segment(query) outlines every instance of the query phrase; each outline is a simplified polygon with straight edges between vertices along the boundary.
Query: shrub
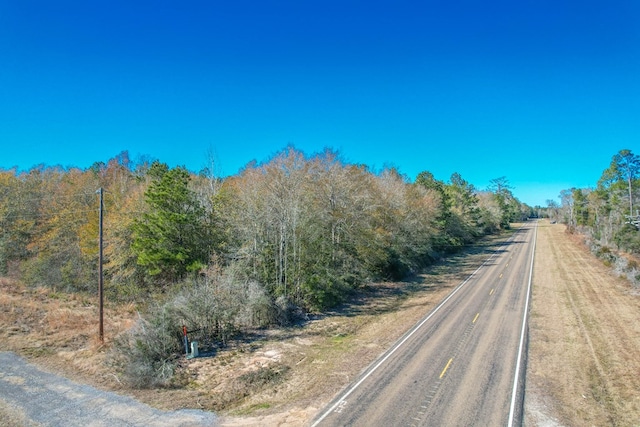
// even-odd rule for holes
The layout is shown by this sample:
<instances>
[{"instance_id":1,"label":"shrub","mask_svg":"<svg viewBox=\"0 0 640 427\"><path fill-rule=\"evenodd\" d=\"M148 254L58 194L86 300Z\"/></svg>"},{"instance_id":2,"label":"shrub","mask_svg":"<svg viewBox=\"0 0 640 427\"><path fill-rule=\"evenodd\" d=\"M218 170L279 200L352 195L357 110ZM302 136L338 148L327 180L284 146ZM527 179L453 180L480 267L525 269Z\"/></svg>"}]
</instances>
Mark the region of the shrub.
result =
<instances>
[{"instance_id":1,"label":"shrub","mask_svg":"<svg viewBox=\"0 0 640 427\"><path fill-rule=\"evenodd\" d=\"M612 252L610 248L606 246L599 246L596 251L595 254L598 258L602 259L605 265L610 266L612 266L616 261L616 255Z\"/></svg>"},{"instance_id":2,"label":"shrub","mask_svg":"<svg viewBox=\"0 0 640 427\"><path fill-rule=\"evenodd\" d=\"M631 253L640 253L640 233L636 227L630 224L627 224L617 232L614 237L614 240L620 249L622 249Z\"/></svg>"},{"instance_id":3,"label":"shrub","mask_svg":"<svg viewBox=\"0 0 640 427\"><path fill-rule=\"evenodd\" d=\"M615 262L614 271L618 276L625 277L632 285L636 286L640 285L640 270L638 267L638 263L634 260L629 260L623 256L619 256Z\"/></svg>"},{"instance_id":4,"label":"shrub","mask_svg":"<svg viewBox=\"0 0 640 427\"><path fill-rule=\"evenodd\" d=\"M165 386L169 384L175 372L177 358L180 353L180 342L176 333L179 332L169 313L165 308L161 307L151 315L151 321L140 318L131 330L117 338L114 345L115 355L115 363L124 376L125 382L135 388L147 388L159 386Z\"/></svg>"},{"instance_id":5,"label":"shrub","mask_svg":"<svg viewBox=\"0 0 640 427\"><path fill-rule=\"evenodd\" d=\"M245 373L238 378L239 382L250 388L261 388L268 385L275 385L281 382L284 378L286 374L290 369L288 365L275 365L277 366L263 367L256 370Z\"/></svg>"},{"instance_id":6,"label":"shrub","mask_svg":"<svg viewBox=\"0 0 640 427\"><path fill-rule=\"evenodd\" d=\"M201 276L186 283L178 294L163 304L151 310L146 319L140 318L134 327L116 340L115 351L115 360L126 381L133 387L142 388L170 385L179 358L184 351L181 332L183 324L190 332L189 341L198 340L200 348L204 351L225 344L244 327L262 327L277 323L286 323L289 319L291 308L285 299L274 303L264 288L257 283L238 279L232 274L212 267Z\"/></svg>"}]
</instances>

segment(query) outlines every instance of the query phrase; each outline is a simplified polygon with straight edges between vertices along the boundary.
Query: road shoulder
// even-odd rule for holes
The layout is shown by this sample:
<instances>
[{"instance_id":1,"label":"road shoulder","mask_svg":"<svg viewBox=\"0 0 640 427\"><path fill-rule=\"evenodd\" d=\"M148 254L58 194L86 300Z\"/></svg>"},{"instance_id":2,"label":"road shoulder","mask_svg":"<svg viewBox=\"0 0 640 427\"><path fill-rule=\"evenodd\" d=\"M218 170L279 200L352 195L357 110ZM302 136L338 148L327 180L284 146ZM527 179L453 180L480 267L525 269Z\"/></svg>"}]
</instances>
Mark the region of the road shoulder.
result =
<instances>
[{"instance_id":1,"label":"road shoulder","mask_svg":"<svg viewBox=\"0 0 640 427\"><path fill-rule=\"evenodd\" d=\"M640 297L632 295L629 282L615 276L613 272L581 245L577 236L568 235L563 225L551 225L547 222L540 225L534 273L528 364L526 387L526 426L583 425L640 425L640 361L637 357L640 352Z\"/></svg>"}]
</instances>

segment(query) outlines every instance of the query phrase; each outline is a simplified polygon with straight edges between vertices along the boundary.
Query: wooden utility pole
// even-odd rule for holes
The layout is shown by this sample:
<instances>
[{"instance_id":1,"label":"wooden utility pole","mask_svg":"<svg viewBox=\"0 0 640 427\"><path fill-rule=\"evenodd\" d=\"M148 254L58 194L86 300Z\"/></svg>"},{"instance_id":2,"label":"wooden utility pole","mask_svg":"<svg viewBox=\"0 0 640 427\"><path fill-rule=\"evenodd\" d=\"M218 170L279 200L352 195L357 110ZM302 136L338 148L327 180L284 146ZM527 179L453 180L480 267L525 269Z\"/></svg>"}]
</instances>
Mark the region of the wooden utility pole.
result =
<instances>
[{"instance_id":1,"label":"wooden utility pole","mask_svg":"<svg viewBox=\"0 0 640 427\"><path fill-rule=\"evenodd\" d=\"M101 344L104 344L104 333L103 310L103 300L104 302L103 293L103 188L101 188L97 191L99 194L99 261L99 278L98 282L99 304L99 340Z\"/></svg>"}]
</instances>

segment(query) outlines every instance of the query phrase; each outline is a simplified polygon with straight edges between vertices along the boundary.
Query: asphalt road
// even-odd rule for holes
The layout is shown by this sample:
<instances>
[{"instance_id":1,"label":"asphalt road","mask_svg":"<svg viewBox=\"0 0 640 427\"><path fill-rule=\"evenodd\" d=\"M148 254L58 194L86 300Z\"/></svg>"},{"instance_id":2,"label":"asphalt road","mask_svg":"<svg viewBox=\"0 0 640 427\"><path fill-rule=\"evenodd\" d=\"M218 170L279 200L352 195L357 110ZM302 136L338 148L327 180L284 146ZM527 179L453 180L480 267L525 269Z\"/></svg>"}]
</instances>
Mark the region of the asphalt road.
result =
<instances>
[{"instance_id":1,"label":"asphalt road","mask_svg":"<svg viewBox=\"0 0 640 427\"><path fill-rule=\"evenodd\" d=\"M525 361L519 355L526 355L526 318L536 232L535 223L529 222L500 247L464 282L454 289L445 300L408 332L324 409L313 422L312 426L498 426L521 425L522 419Z\"/></svg>"},{"instance_id":2,"label":"asphalt road","mask_svg":"<svg viewBox=\"0 0 640 427\"><path fill-rule=\"evenodd\" d=\"M160 411L129 398L76 383L67 379L44 371L27 362L16 354L9 352L0 352L0 401L20 411L30 425L71 427L75 426L110 427L132 427L136 426L162 427L166 426L201 427L219 425L215 414L198 410ZM0 425L5 425L1 418Z\"/></svg>"}]
</instances>

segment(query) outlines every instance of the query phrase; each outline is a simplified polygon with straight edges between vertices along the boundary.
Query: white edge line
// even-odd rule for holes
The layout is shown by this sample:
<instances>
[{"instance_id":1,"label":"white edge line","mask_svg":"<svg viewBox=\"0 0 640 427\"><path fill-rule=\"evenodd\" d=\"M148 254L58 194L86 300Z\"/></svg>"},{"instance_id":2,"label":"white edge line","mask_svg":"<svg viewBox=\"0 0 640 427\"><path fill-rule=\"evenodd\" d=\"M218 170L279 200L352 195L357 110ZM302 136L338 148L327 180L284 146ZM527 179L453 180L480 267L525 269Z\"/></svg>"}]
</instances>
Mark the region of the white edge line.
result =
<instances>
[{"instance_id":1,"label":"white edge line","mask_svg":"<svg viewBox=\"0 0 640 427\"><path fill-rule=\"evenodd\" d=\"M513 427L513 420L515 411L516 399L518 384L519 374L522 357L526 327L528 315L528 309L531 292L532 278L535 253L537 238L537 233L538 223L536 220L536 225L534 239L528 283L527 291L527 295L523 317L521 333L514 378L511 401L508 422L508 427Z\"/></svg>"},{"instance_id":2,"label":"white edge line","mask_svg":"<svg viewBox=\"0 0 640 427\"><path fill-rule=\"evenodd\" d=\"M474 271L453 291L425 318L417 325L400 341L372 368L356 383L336 401L336 403L323 413L323 415L314 422L310 427L315 427L327 417L331 413L354 391L372 374L391 356L419 329L434 315L439 311L446 302L450 299L463 287L469 282L474 275L496 256L497 251L493 251L495 252ZM512 239L516 234L514 233L505 243Z\"/></svg>"}]
</instances>

